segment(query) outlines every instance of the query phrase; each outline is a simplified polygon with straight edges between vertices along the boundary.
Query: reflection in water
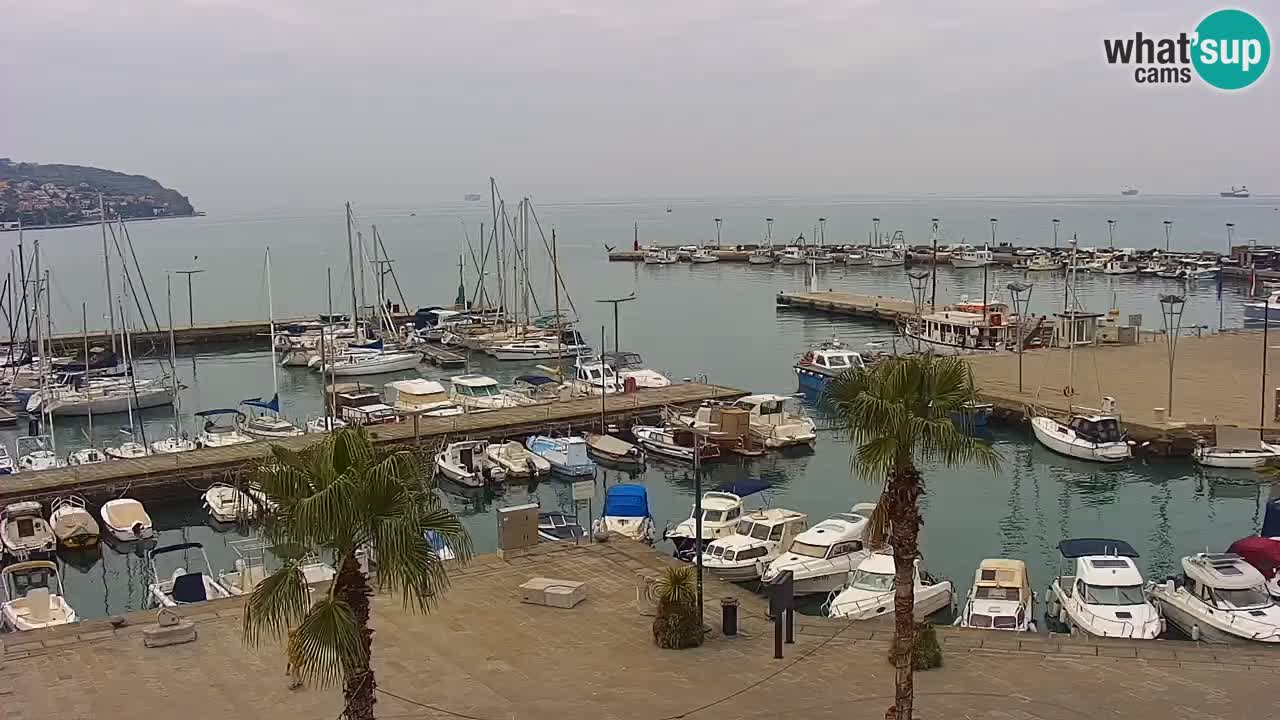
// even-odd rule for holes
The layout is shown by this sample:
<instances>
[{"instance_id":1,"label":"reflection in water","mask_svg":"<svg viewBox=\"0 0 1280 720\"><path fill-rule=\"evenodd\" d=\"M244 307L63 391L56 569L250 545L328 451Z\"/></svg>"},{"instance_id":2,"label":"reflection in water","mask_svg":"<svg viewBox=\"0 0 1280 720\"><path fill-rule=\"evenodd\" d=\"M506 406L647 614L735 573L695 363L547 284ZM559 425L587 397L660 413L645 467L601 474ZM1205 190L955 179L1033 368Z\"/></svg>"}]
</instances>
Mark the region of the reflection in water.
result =
<instances>
[{"instance_id":1,"label":"reflection in water","mask_svg":"<svg viewBox=\"0 0 1280 720\"><path fill-rule=\"evenodd\" d=\"M1147 579L1158 579L1178 571L1180 555L1171 542L1171 524L1169 516L1169 508L1172 502L1172 484L1166 481L1162 483L1156 494L1154 506L1155 521L1148 536L1148 542L1152 552L1147 561Z\"/></svg>"}]
</instances>

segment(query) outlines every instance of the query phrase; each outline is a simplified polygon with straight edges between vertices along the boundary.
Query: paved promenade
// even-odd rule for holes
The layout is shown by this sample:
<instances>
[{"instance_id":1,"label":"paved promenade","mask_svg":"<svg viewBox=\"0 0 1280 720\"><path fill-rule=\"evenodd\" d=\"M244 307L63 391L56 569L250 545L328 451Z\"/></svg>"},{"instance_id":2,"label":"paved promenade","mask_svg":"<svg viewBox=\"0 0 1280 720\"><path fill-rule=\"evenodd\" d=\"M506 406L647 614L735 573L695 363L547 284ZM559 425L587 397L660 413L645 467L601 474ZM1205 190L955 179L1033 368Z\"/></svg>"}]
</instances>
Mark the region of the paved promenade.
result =
<instances>
[{"instance_id":1,"label":"paved promenade","mask_svg":"<svg viewBox=\"0 0 1280 720\"><path fill-rule=\"evenodd\" d=\"M885 658L888 643L885 629L803 618L785 660L775 661L762 601L732 586L708 582L708 621L718 627L718 598L731 593L742 600L742 635L731 640L715 633L702 648L680 652L655 649L647 618L634 610L634 572L658 570L667 560L646 547L617 542L589 547L551 547L508 561L486 555L458 574L446 599L430 616L406 615L395 598L381 597L375 602L375 661L379 718L444 718L462 716L485 720L582 718L632 720L775 718L878 720L892 699L893 673ZM924 719L1057 720L1120 718L1127 720L1258 720L1280 716L1280 652L1250 646L1216 649L1175 642L1101 643L945 630L945 667L917 675L917 716ZM241 642L237 600L183 609L199 628L196 642L160 649L145 649L140 634L151 613L133 613L128 626L114 630L104 620L51 632L7 636L0 675L0 716L7 720L174 717L184 720L333 720L342 710L337 689L311 688L290 691L279 648L247 649ZM519 603L517 585L535 575L588 581L590 598L571 611Z\"/></svg>"}]
</instances>

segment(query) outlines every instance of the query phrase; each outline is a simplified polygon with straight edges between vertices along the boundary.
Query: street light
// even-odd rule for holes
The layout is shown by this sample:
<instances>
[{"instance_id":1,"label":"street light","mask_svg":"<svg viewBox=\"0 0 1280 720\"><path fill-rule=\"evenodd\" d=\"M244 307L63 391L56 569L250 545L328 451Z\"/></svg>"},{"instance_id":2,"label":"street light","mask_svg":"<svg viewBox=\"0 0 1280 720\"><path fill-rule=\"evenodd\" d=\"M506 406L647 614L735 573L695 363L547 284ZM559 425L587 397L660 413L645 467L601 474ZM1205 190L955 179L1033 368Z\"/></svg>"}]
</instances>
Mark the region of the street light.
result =
<instances>
[{"instance_id":1,"label":"street light","mask_svg":"<svg viewBox=\"0 0 1280 720\"><path fill-rule=\"evenodd\" d=\"M819 220L820 230L820 237L819 244L821 247L825 247L825 229L826 217L821 217L817 220Z\"/></svg>"},{"instance_id":2,"label":"street light","mask_svg":"<svg viewBox=\"0 0 1280 720\"><path fill-rule=\"evenodd\" d=\"M192 275L204 272L204 269L192 269L190 270L175 270L174 273L186 275L188 287L189 313L189 327L194 327L194 313L193 296Z\"/></svg>"},{"instance_id":3,"label":"street light","mask_svg":"<svg viewBox=\"0 0 1280 720\"><path fill-rule=\"evenodd\" d=\"M1116 222L1114 219L1107 219L1109 234L1110 249L1114 249L1114 230Z\"/></svg>"},{"instance_id":4,"label":"street light","mask_svg":"<svg viewBox=\"0 0 1280 720\"><path fill-rule=\"evenodd\" d=\"M1232 221L1225 223L1227 234L1227 256L1230 257L1233 252L1234 245L1233 244L1233 229L1235 225Z\"/></svg>"},{"instance_id":5,"label":"street light","mask_svg":"<svg viewBox=\"0 0 1280 720\"><path fill-rule=\"evenodd\" d=\"M1177 340L1180 333L1181 323L1186 297L1173 294L1163 294L1158 297L1162 308L1162 317L1167 338L1168 380L1166 418L1171 418L1173 413L1173 390L1174 366Z\"/></svg>"},{"instance_id":6,"label":"street light","mask_svg":"<svg viewBox=\"0 0 1280 720\"><path fill-rule=\"evenodd\" d=\"M1018 369L1018 387L1019 393L1023 392L1023 353L1025 349L1027 322L1027 313L1029 309L1030 298L1034 283L1013 282L1007 285L1011 299L1011 304L1018 318L1018 322L1016 335L1017 341Z\"/></svg>"},{"instance_id":7,"label":"street light","mask_svg":"<svg viewBox=\"0 0 1280 720\"><path fill-rule=\"evenodd\" d=\"M596 302L601 303L611 303L613 306L614 332L615 344L615 353L619 352L619 317L618 304L638 299L634 291L629 295L621 298L603 299L597 299ZM602 345L601 352L606 351Z\"/></svg>"},{"instance_id":8,"label":"street light","mask_svg":"<svg viewBox=\"0 0 1280 720\"><path fill-rule=\"evenodd\" d=\"M1055 217L1052 220L1054 243L1055 250L1058 246L1058 232L1060 221L1060 219Z\"/></svg>"},{"instance_id":9,"label":"street light","mask_svg":"<svg viewBox=\"0 0 1280 720\"><path fill-rule=\"evenodd\" d=\"M880 243L880 237L879 230L880 218L876 217L872 217L873 227L873 237L871 245L874 247L878 247Z\"/></svg>"},{"instance_id":10,"label":"street light","mask_svg":"<svg viewBox=\"0 0 1280 720\"><path fill-rule=\"evenodd\" d=\"M937 266L938 262L937 255L939 223L940 224L939 218L933 217L931 221L932 230L931 231L932 252L931 263L931 283L930 300L931 312L936 311L936 294Z\"/></svg>"},{"instance_id":11,"label":"street light","mask_svg":"<svg viewBox=\"0 0 1280 720\"><path fill-rule=\"evenodd\" d=\"M1164 220L1163 222L1166 238L1166 254L1170 252L1171 232L1174 221L1168 220Z\"/></svg>"},{"instance_id":12,"label":"street light","mask_svg":"<svg viewBox=\"0 0 1280 720\"><path fill-rule=\"evenodd\" d=\"M721 233L722 218L717 217L713 220L715 220L716 230L716 250L720 249Z\"/></svg>"}]
</instances>

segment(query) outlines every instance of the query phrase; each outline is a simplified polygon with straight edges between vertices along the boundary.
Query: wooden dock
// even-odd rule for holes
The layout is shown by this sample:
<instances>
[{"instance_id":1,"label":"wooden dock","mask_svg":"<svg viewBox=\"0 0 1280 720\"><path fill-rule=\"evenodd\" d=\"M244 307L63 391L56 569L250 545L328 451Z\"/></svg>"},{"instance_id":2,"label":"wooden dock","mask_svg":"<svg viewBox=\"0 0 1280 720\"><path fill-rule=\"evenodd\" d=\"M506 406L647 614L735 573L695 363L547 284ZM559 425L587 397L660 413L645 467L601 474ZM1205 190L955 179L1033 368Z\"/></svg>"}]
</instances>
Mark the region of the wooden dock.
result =
<instances>
[{"instance_id":1,"label":"wooden dock","mask_svg":"<svg viewBox=\"0 0 1280 720\"><path fill-rule=\"evenodd\" d=\"M112 460L99 464L68 467L6 476L0 486L0 504L25 499L48 501L71 493L95 500L126 495L137 497L193 496L215 482L234 482L247 467L264 457L269 443L259 442L128 460ZM602 402L598 396L575 400L449 417L414 417L397 424L372 427L369 434L381 445L433 446L447 438L487 438L495 440L537 433L551 426L581 428L599 426ZM607 397L604 404L607 422L627 424L634 419L656 417L666 405L695 406L705 400L732 400L748 394L733 388L684 382L666 387ZM274 441L278 444L296 451L318 440L315 434Z\"/></svg>"},{"instance_id":2,"label":"wooden dock","mask_svg":"<svg viewBox=\"0 0 1280 720\"><path fill-rule=\"evenodd\" d=\"M426 345L418 348L425 358L437 366L444 368L454 368L466 366L467 358L463 355L457 354L441 347L430 345Z\"/></svg>"},{"instance_id":3,"label":"wooden dock","mask_svg":"<svg viewBox=\"0 0 1280 720\"><path fill-rule=\"evenodd\" d=\"M267 320L236 320L232 321L173 328L174 341L176 346L246 342L264 338L269 334L271 323ZM131 329L130 334L137 348L167 348L169 332L166 327L159 330L143 330ZM79 333L59 333L52 336L55 344L78 350L84 341L84 336ZM87 337L90 344L109 347L113 339L105 330L92 330ZM278 331L292 324L316 321L316 316L305 318L279 319L274 322ZM413 321L413 315L402 314L392 317L398 323Z\"/></svg>"},{"instance_id":4,"label":"wooden dock","mask_svg":"<svg viewBox=\"0 0 1280 720\"><path fill-rule=\"evenodd\" d=\"M797 309L848 317L873 320L895 324L906 317L915 314L914 303L900 298L881 296L856 294L834 291L802 292L789 292L779 291L775 299L776 306L781 309ZM936 305L937 311L941 312L954 309L951 304Z\"/></svg>"}]
</instances>

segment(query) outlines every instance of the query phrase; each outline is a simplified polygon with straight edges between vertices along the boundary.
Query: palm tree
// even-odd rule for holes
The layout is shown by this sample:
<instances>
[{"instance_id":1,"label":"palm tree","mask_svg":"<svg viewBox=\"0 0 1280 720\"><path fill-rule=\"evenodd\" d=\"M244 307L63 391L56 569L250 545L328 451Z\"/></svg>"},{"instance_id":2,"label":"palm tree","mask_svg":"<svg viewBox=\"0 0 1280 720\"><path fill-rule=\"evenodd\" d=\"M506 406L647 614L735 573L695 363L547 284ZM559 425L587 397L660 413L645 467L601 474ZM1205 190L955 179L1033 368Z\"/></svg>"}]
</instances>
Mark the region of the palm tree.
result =
<instances>
[{"instance_id":1,"label":"palm tree","mask_svg":"<svg viewBox=\"0 0 1280 720\"><path fill-rule=\"evenodd\" d=\"M248 596L243 617L243 636L254 646L266 639L285 639L288 670L297 682L313 681L326 686L342 680L346 717L352 720L372 720L376 686L371 664L373 634L369 626L371 587L360 560L376 565L377 585L398 594L406 610L426 613L449 584L445 565L426 538L432 532L447 542L459 560L466 562L472 552L469 536L456 515L441 506L424 468L412 452L376 449L362 428L342 430L296 453L275 445L253 471L249 485L263 507L263 532L268 541L278 546L314 549L333 557L337 573L328 590L311 597L297 557L286 558L283 567L261 581Z\"/></svg>"},{"instance_id":2,"label":"palm tree","mask_svg":"<svg viewBox=\"0 0 1280 720\"><path fill-rule=\"evenodd\" d=\"M996 471L1001 460L998 451L955 425L953 416L965 416L964 405L974 397L973 377L967 364L958 357L922 356L890 358L869 368L858 368L834 380L820 401L823 410L845 426L855 449L850 461L852 469L883 488L867 528L867 542L873 546L891 543L895 566L895 656L896 676L895 704L885 717L912 718L913 692L914 589L913 570L918 554L918 532L922 523L918 502L925 489L919 465L941 464L948 467L975 462Z\"/></svg>"},{"instance_id":3,"label":"palm tree","mask_svg":"<svg viewBox=\"0 0 1280 720\"><path fill-rule=\"evenodd\" d=\"M697 598L694 570L692 566L685 564L678 566L669 566L656 580L652 589L652 596L658 607L652 627L655 640L659 647L667 649L682 649L700 646L704 639L702 613Z\"/></svg>"}]
</instances>

